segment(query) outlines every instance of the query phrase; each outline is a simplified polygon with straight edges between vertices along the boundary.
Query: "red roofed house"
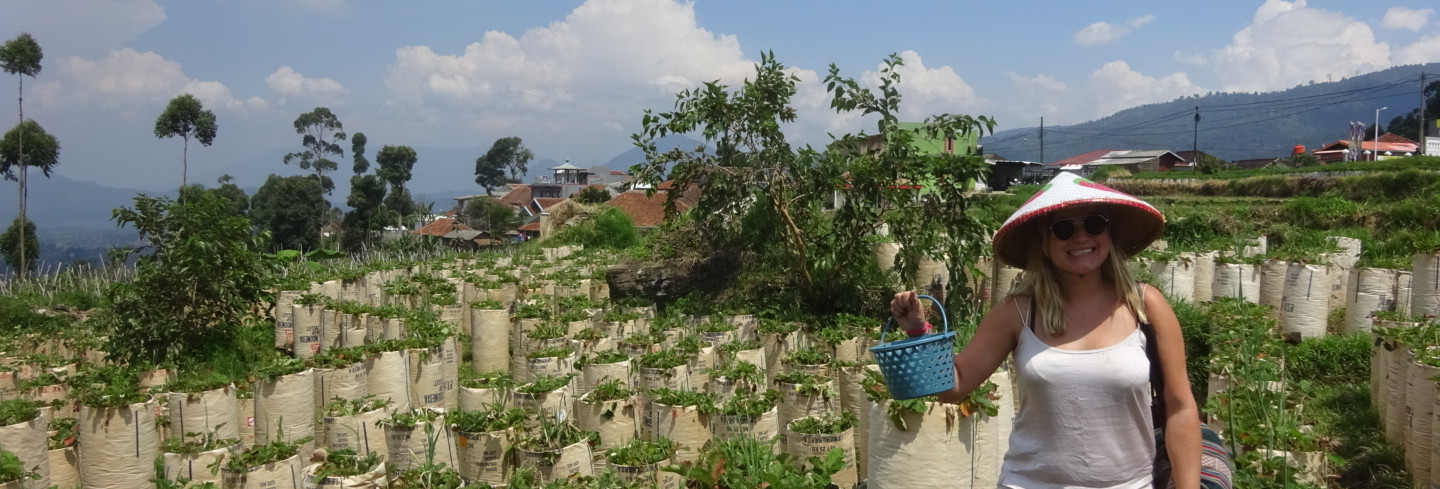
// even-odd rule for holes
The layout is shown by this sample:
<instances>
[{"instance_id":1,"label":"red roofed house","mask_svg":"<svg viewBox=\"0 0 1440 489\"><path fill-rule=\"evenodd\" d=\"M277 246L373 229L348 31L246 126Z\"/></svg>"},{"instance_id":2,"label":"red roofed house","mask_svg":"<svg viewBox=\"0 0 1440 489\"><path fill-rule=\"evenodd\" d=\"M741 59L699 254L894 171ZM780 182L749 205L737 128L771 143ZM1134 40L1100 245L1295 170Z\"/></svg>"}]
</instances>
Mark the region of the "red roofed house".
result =
<instances>
[{"instance_id":1,"label":"red roofed house","mask_svg":"<svg viewBox=\"0 0 1440 489\"><path fill-rule=\"evenodd\" d=\"M1086 176L1103 166L1116 166L1124 168L1132 173L1167 171L1189 168L1187 163L1182 157L1168 150L1097 150L1053 162L1046 166L1047 171L1072 171Z\"/></svg>"},{"instance_id":2,"label":"red roofed house","mask_svg":"<svg viewBox=\"0 0 1440 489\"><path fill-rule=\"evenodd\" d=\"M647 195L648 189L632 189L614 197L604 205L616 207L631 218L637 228L653 228L663 222L665 205L673 190L673 181L667 181L657 186L654 195ZM677 211L684 211L695 205L698 201L700 190L697 186L692 185L689 189L677 195L675 205Z\"/></svg>"},{"instance_id":3,"label":"red roofed house","mask_svg":"<svg viewBox=\"0 0 1440 489\"><path fill-rule=\"evenodd\" d=\"M1415 155L1419 147L1418 143L1402 136L1387 132L1379 137L1378 150L1375 140L1362 141L1360 147L1361 151L1360 160L1381 160ZM1350 140L1338 140L1321 147L1312 153L1323 163L1329 163L1346 161L1346 155L1350 150Z\"/></svg>"}]
</instances>

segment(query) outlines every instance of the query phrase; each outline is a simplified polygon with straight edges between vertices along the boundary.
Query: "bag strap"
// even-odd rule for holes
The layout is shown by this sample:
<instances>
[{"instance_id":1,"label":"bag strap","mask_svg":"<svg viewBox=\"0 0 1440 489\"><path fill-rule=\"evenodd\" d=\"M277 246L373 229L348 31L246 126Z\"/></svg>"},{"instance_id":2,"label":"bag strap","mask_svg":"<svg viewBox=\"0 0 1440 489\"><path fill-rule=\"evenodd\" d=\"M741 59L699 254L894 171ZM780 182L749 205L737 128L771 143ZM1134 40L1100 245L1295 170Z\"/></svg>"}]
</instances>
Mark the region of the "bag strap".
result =
<instances>
[{"instance_id":1,"label":"bag strap","mask_svg":"<svg viewBox=\"0 0 1440 489\"><path fill-rule=\"evenodd\" d=\"M1139 321L1139 328L1145 337L1145 352L1150 364L1150 380L1152 395L1152 422L1155 428L1160 428L1164 426L1165 409L1164 394L1165 385L1163 371L1163 366L1160 360L1155 330L1152 324L1147 321ZM1140 283L1141 307L1144 309L1145 285Z\"/></svg>"}]
</instances>

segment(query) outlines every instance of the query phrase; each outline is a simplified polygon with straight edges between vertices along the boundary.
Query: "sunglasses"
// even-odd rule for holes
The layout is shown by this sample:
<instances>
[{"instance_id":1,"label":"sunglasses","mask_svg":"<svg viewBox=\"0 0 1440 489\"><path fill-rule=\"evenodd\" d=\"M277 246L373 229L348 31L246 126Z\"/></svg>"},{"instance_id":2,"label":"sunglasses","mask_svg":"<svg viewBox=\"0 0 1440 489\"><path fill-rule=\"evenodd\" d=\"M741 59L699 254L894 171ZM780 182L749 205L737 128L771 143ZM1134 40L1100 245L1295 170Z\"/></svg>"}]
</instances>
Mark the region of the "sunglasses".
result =
<instances>
[{"instance_id":1,"label":"sunglasses","mask_svg":"<svg viewBox=\"0 0 1440 489\"><path fill-rule=\"evenodd\" d=\"M1070 239L1076 234L1077 226L1077 222L1089 235L1094 236L1100 235L1107 230L1109 221L1104 215L1094 214L1089 216L1057 220L1052 222L1050 226L1051 233L1057 240L1066 241Z\"/></svg>"}]
</instances>

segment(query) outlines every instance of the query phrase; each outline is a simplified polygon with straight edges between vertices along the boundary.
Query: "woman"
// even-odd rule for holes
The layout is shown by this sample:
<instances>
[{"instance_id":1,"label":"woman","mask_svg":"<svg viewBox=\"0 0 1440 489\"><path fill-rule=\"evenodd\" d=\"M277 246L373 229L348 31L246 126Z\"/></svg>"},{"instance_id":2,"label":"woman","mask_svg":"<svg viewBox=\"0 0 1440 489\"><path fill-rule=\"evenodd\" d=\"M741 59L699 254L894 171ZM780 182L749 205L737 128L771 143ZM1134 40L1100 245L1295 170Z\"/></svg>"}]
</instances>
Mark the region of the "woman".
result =
<instances>
[{"instance_id":1,"label":"woman","mask_svg":"<svg viewBox=\"0 0 1440 489\"><path fill-rule=\"evenodd\" d=\"M1165 445L1178 489L1199 488L1201 439L1198 410L1190 389L1179 322L1161 292L1132 278L1125 259L1149 246L1163 231L1165 217L1150 204L1069 173L1061 173L1005 221L992 240L997 259L1024 270L1024 279L1007 299L984 317L972 341L955 357L956 387L939 395L946 402L959 401L979 386L1013 353L1022 403L1015 420L1000 479L1001 488L1144 488L1152 485L1156 447L1153 427L1166 427ZM1139 326L1143 321L1153 325L1164 382L1163 412L1151 412L1150 365ZM893 298L890 310L912 337L929 331L915 292L901 292Z\"/></svg>"}]
</instances>

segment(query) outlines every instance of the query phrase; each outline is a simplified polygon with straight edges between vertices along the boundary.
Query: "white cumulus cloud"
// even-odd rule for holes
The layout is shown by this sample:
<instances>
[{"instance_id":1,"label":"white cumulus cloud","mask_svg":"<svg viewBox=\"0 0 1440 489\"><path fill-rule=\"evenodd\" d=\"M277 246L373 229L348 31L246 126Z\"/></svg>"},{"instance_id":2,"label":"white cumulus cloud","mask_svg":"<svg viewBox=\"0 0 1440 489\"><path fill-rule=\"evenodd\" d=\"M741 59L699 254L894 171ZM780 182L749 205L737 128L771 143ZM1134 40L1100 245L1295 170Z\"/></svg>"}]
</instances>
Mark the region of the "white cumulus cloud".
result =
<instances>
[{"instance_id":1,"label":"white cumulus cloud","mask_svg":"<svg viewBox=\"0 0 1440 489\"><path fill-rule=\"evenodd\" d=\"M1083 46L1092 46L1114 44L1127 35L1155 20L1153 15L1145 15L1130 19L1124 23L1114 24L1107 22L1098 22L1090 24L1073 35L1073 41L1077 44Z\"/></svg>"},{"instance_id":2,"label":"white cumulus cloud","mask_svg":"<svg viewBox=\"0 0 1440 489\"><path fill-rule=\"evenodd\" d=\"M1178 72L1159 78L1153 77L1134 70L1125 61L1113 61L1092 72L1083 91L1094 111L1091 117L1103 117L1123 109L1145 104L1169 101L1179 97L1196 94L1204 91L1192 82L1186 73Z\"/></svg>"},{"instance_id":3,"label":"white cumulus cloud","mask_svg":"<svg viewBox=\"0 0 1440 489\"><path fill-rule=\"evenodd\" d=\"M221 82L192 79L185 74L180 64L153 52L140 52L127 48L113 51L103 59L93 60L71 56L60 64L61 79L41 87L41 98L46 104L63 105L85 104L120 111L126 111L166 103L171 97L190 92L210 108L238 112L249 112L268 108L268 103L256 96L241 101Z\"/></svg>"},{"instance_id":4,"label":"white cumulus cloud","mask_svg":"<svg viewBox=\"0 0 1440 489\"><path fill-rule=\"evenodd\" d=\"M1369 25L1338 12L1306 7L1306 1L1267 0L1257 11L1251 23L1233 36L1231 44L1212 53L1210 64L1224 84L1222 90L1244 92L1278 90L1313 81L1374 71L1391 66L1391 49L1389 45L1377 41Z\"/></svg>"},{"instance_id":5,"label":"white cumulus cloud","mask_svg":"<svg viewBox=\"0 0 1440 489\"><path fill-rule=\"evenodd\" d=\"M9 33L28 32L40 43L48 58L57 59L67 55L101 56L118 46L126 44L167 20L165 9L152 0L46 0L5 2L4 14L0 16L0 31ZM7 39L14 35L7 34Z\"/></svg>"},{"instance_id":6,"label":"white cumulus cloud","mask_svg":"<svg viewBox=\"0 0 1440 489\"><path fill-rule=\"evenodd\" d=\"M308 78L302 75L289 66L285 66L278 69L273 73L266 77L265 81L270 88L281 95L278 103L283 105L296 98L310 100L323 105L342 105L348 90L344 85L330 78Z\"/></svg>"},{"instance_id":7,"label":"white cumulus cloud","mask_svg":"<svg viewBox=\"0 0 1440 489\"><path fill-rule=\"evenodd\" d=\"M1427 8L1423 9L1412 9L1404 7L1393 7L1387 10L1383 18L1382 25L1388 29L1402 29L1419 32L1427 23L1430 17L1436 10Z\"/></svg>"},{"instance_id":8,"label":"white cumulus cloud","mask_svg":"<svg viewBox=\"0 0 1440 489\"><path fill-rule=\"evenodd\" d=\"M1396 48L1394 54L1394 62L1398 65L1440 62L1440 35L1430 35L1422 38L1414 43Z\"/></svg>"}]
</instances>

